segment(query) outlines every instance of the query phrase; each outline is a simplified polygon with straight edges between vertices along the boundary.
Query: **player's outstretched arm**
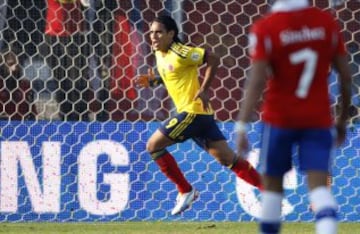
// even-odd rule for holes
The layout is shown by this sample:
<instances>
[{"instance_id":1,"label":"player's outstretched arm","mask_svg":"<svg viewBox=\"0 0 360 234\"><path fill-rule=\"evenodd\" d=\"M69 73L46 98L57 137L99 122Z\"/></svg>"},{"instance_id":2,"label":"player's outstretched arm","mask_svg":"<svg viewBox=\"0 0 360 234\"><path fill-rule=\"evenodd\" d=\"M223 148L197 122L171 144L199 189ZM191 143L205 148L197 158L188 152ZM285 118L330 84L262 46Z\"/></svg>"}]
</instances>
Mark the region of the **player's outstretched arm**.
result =
<instances>
[{"instance_id":1,"label":"player's outstretched arm","mask_svg":"<svg viewBox=\"0 0 360 234\"><path fill-rule=\"evenodd\" d=\"M340 109L339 107L340 112L336 121L336 126L338 135L337 138L337 144L340 145L344 142L346 135L346 127L347 121L349 117L349 113L351 98L351 74L350 69L348 64L348 60L346 55L339 55L334 58L333 65L339 75L340 89L340 93L341 97L340 102Z\"/></svg>"},{"instance_id":2,"label":"player's outstretched arm","mask_svg":"<svg viewBox=\"0 0 360 234\"><path fill-rule=\"evenodd\" d=\"M238 117L238 120L245 123L249 122L251 120L251 116L255 109L265 88L268 68L269 67L268 62L264 60L265 61L257 61L253 63L249 78L246 85L245 89L245 93Z\"/></svg>"},{"instance_id":3,"label":"player's outstretched arm","mask_svg":"<svg viewBox=\"0 0 360 234\"><path fill-rule=\"evenodd\" d=\"M257 61L252 64L252 68L250 73L250 77L248 78L246 87L245 91L245 95L242 102L238 116L237 121L235 128L237 135L237 152L241 157L243 153L248 151L249 144L246 135L247 129L246 124L251 120L251 116L255 109L260 98L264 91L266 85L267 71L269 66L267 61L263 60L261 61Z\"/></svg>"}]
</instances>

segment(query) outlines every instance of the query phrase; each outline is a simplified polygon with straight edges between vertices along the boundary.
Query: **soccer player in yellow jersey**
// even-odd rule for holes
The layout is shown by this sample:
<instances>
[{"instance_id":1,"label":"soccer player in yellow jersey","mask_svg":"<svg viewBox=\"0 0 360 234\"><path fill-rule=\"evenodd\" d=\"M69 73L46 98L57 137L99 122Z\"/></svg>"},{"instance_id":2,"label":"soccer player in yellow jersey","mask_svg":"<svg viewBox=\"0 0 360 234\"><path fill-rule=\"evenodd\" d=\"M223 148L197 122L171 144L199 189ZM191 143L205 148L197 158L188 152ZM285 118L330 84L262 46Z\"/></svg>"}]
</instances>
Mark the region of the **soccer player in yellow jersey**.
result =
<instances>
[{"instance_id":1,"label":"soccer player in yellow jersey","mask_svg":"<svg viewBox=\"0 0 360 234\"><path fill-rule=\"evenodd\" d=\"M260 177L256 170L245 160L236 156L236 153L228 145L226 139L215 122L214 116L214 112L209 102L209 98L207 92L214 77L219 63L219 58L213 53L202 48L187 46L182 43L178 37L178 28L176 22L170 17L165 15L157 17L153 20L150 26L150 37L153 49L155 53L157 68L161 78L155 78L153 71L150 69L148 74L140 75L135 81L136 87L145 87L154 86L163 83L167 89L176 107L177 114L161 125L153 134L147 142L147 150L158 165L161 170L171 181L175 183L179 192L176 205L170 214L174 215L179 214L188 208L198 196L198 191L190 185L179 168L173 156L165 148L171 145L190 139L194 141L216 159L219 163L230 168L239 177L256 187L261 188L261 184ZM201 84L198 77L198 67L206 63L205 75Z\"/></svg>"}]
</instances>

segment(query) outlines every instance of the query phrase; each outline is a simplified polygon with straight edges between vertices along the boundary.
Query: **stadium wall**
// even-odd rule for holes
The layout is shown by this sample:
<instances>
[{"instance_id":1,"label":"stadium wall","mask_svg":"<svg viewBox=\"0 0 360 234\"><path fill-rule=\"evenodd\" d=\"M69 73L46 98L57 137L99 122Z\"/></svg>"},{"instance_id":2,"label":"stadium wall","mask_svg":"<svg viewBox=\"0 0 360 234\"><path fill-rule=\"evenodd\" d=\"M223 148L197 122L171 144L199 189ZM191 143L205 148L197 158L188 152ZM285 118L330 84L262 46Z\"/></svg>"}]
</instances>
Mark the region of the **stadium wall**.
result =
<instances>
[{"instance_id":1,"label":"stadium wall","mask_svg":"<svg viewBox=\"0 0 360 234\"><path fill-rule=\"evenodd\" d=\"M253 221L259 214L259 192L242 181L236 179L234 175L217 163L191 141L170 148L179 162L187 177L195 187L200 190L200 197L191 208L180 216L172 217L170 211L174 205L177 193L175 187L162 175L145 150L146 139L158 127L158 122L72 122L38 121L34 122L0 121L1 131L0 146L1 152L0 175L0 222L53 221L58 222L103 221L139 221L162 220L217 221ZM349 128L349 134L343 148L336 150L333 172L332 188L339 203L340 220L344 222L360 222L360 199L359 195L360 181L359 171L360 161L360 142L359 137L360 125ZM313 217L306 194L305 177L295 168L287 174L285 184L287 197L283 203L283 213L285 221L312 221ZM256 167L258 160L259 124L253 124L249 137L255 148L250 152L248 160ZM233 122L220 122L220 126L233 145Z\"/></svg>"}]
</instances>

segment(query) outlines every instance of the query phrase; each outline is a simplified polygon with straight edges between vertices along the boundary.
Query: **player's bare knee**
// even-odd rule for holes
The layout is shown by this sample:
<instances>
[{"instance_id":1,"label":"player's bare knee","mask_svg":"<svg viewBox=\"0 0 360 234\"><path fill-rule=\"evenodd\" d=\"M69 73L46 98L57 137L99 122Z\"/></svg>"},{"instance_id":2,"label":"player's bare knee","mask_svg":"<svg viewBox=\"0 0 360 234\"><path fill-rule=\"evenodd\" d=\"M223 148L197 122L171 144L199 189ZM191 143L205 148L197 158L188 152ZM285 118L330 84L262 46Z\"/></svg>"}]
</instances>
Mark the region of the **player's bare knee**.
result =
<instances>
[{"instance_id":1,"label":"player's bare knee","mask_svg":"<svg viewBox=\"0 0 360 234\"><path fill-rule=\"evenodd\" d=\"M159 146L158 141L154 139L150 138L147 142L146 147L146 149L150 154L157 151L161 150L164 147Z\"/></svg>"}]
</instances>

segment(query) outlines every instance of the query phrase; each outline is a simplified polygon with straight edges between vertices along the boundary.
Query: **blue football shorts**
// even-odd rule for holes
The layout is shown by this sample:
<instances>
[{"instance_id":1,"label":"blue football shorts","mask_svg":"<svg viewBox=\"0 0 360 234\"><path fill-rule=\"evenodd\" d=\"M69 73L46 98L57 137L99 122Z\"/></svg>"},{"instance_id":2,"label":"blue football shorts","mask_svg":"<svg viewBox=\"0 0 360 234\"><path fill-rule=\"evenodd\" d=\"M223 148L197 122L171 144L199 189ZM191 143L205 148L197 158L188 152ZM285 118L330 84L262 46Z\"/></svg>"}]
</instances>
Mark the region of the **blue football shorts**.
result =
<instances>
[{"instance_id":1,"label":"blue football shorts","mask_svg":"<svg viewBox=\"0 0 360 234\"><path fill-rule=\"evenodd\" d=\"M194 140L199 146L205 149L207 148L208 141L213 141L226 140L226 139L220 130L215 120L213 115L205 115L182 112L171 118L163 123L159 128L162 133L172 140L176 142L183 142L190 138Z\"/></svg>"},{"instance_id":2,"label":"blue football shorts","mask_svg":"<svg viewBox=\"0 0 360 234\"><path fill-rule=\"evenodd\" d=\"M295 162L297 162L300 171L305 172L309 170L324 171L329 173L332 156L334 152L335 140L335 133L334 128L322 128L300 129L290 129L278 128L264 123L261 143L260 164L260 170L263 174L271 176L282 176L291 169Z\"/></svg>"}]
</instances>

